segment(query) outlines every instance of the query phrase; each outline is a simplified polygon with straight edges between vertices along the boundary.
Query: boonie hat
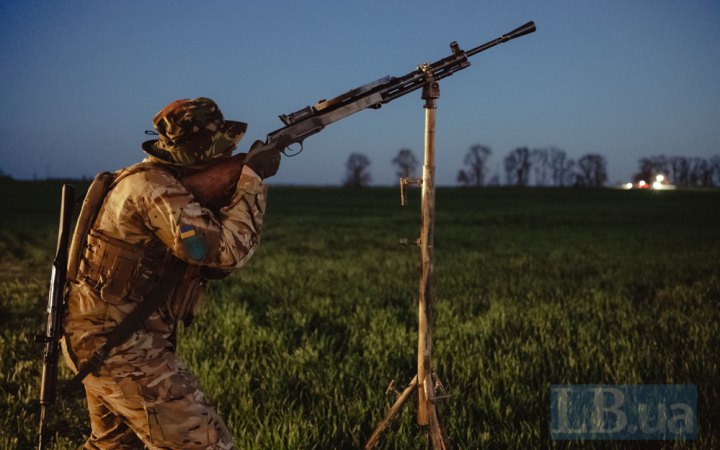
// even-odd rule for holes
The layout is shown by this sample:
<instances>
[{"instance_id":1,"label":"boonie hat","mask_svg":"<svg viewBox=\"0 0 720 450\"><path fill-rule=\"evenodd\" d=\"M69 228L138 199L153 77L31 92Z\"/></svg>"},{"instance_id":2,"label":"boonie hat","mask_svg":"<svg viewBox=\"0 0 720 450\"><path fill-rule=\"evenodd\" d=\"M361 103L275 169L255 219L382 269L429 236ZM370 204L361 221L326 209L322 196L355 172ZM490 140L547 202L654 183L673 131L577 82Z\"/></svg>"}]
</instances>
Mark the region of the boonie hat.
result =
<instances>
[{"instance_id":1,"label":"boonie hat","mask_svg":"<svg viewBox=\"0 0 720 450\"><path fill-rule=\"evenodd\" d=\"M143 151L165 162L180 165L191 165L207 161L228 155L242 138L247 128L247 124L242 122L225 120L220 110L215 102L209 98L199 97L200 98L176 100L165 107L154 116L153 125L158 134L158 139L146 141L142 144Z\"/></svg>"}]
</instances>

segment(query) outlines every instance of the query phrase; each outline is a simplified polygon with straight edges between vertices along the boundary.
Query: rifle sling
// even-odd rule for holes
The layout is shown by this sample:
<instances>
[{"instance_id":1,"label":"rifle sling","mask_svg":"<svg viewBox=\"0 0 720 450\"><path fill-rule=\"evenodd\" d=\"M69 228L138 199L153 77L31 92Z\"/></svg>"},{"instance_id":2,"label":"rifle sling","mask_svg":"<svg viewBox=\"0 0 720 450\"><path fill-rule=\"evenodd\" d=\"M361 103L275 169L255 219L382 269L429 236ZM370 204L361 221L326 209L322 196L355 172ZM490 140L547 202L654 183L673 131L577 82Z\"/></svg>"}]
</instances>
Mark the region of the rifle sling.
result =
<instances>
[{"instance_id":1,"label":"rifle sling","mask_svg":"<svg viewBox=\"0 0 720 450\"><path fill-rule=\"evenodd\" d=\"M71 393L81 386L86 376L100 368L106 356L117 346L123 343L135 332L142 327L145 321L161 304L170 294L180 281L185 272L187 264L175 258L166 278L161 281L158 286L109 333L106 341L87 361L80 365L78 372L61 390L60 395L67 398Z\"/></svg>"}]
</instances>

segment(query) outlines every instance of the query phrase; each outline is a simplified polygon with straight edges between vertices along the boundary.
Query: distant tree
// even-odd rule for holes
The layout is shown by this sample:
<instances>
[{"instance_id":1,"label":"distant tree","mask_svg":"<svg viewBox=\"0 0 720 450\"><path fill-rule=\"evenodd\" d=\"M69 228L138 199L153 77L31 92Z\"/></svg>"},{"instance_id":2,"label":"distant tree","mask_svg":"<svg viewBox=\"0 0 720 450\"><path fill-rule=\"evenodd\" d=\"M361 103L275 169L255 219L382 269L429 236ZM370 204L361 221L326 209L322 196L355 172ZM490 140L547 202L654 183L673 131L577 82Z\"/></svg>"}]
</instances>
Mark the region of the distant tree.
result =
<instances>
[{"instance_id":1,"label":"distant tree","mask_svg":"<svg viewBox=\"0 0 720 450\"><path fill-rule=\"evenodd\" d=\"M515 149L506 156L504 162L507 183L511 185L522 186L527 186L529 181L529 176L532 162L529 149L526 147L521 147Z\"/></svg>"},{"instance_id":2,"label":"distant tree","mask_svg":"<svg viewBox=\"0 0 720 450\"><path fill-rule=\"evenodd\" d=\"M469 177L466 171L462 170L460 170L457 175L456 180L457 183L462 186L469 186L471 185Z\"/></svg>"},{"instance_id":3,"label":"distant tree","mask_svg":"<svg viewBox=\"0 0 720 450\"><path fill-rule=\"evenodd\" d=\"M672 176L672 167L669 160L666 156L661 154L661 155L656 156L651 159L653 165L656 171L656 175L662 174L663 176L670 177Z\"/></svg>"},{"instance_id":4,"label":"distant tree","mask_svg":"<svg viewBox=\"0 0 720 450\"><path fill-rule=\"evenodd\" d=\"M688 160L686 157L678 156L672 156L669 163L671 168L672 174L671 182L678 186L684 187L689 186L690 182L690 165Z\"/></svg>"},{"instance_id":5,"label":"distant tree","mask_svg":"<svg viewBox=\"0 0 720 450\"><path fill-rule=\"evenodd\" d=\"M716 155L711 158L710 162L713 169L713 176L714 186L720 186L720 155Z\"/></svg>"},{"instance_id":6,"label":"distant tree","mask_svg":"<svg viewBox=\"0 0 720 450\"><path fill-rule=\"evenodd\" d=\"M664 175L669 182L680 187L712 187L720 185L720 154L707 159L699 157L671 156L658 155L658 156L645 157L638 159L638 171L634 176L635 181L643 180L651 183L657 175Z\"/></svg>"},{"instance_id":7,"label":"distant tree","mask_svg":"<svg viewBox=\"0 0 720 450\"><path fill-rule=\"evenodd\" d=\"M642 181L650 182L653 177L654 169L649 158L642 157L638 161L638 171L633 177L635 182Z\"/></svg>"},{"instance_id":8,"label":"distant tree","mask_svg":"<svg viewBox=\"0 0 720 450\"><path fill-rule=\"evenodd\" d=\"M396 173L398 177L415 177L416 170L418 165L418 162L413 153L411 149L401 149L396 156L391 162L397 166Z\"/></svg>"},{"instance_id":9,"label":"distant tree","mask_svg":"<svg viewBox=\"0 0 720 450\"><path fill-rule=\"evenodd\" d=\"M485 184L485 180L487 173L487 162L492 152L489 147L479 144L475 144L470 147L464 158L465 169L459 171L457 178L458 183L467 186L481 186Z\"/></svg>"},{"instance_id":10,"label":"distant tree","mask_svg":"<svg viewBox=\"0 0 720 450\"><path fill-rule=\"evenodd\" d=\"M352 153L349 157L346 163L346 175L343 184L346 187L363 187L368 185L371 181L371 177L368 171L368 167L370 166L370 160L366 155L358 153Z\"/></svg>"},{"instance_id":11,"label":"distant tree","mask_svg":"<svg viewBox=\"0 0 720 450\"><path fill-rule=\"evenodd\" d=\"M551 169L550 164L550 153L548 149L544 148L536 148L531 151L531 162L536 186L545 186L548 182L549 173Z\"/></svg>"},{"instance_id":12,"label":"distant tree","mask_svg":"<svg viewBox=\"0 0 720 450\"><path fill-rule=\"evenodd\" d=\"M710 162L703 158L695 157L697 158L691 158L690 163L690 185L700 187L713 187L713 168Z\"/></svg>"},{"instance_id":13,"label":"distant tree","mask_svg":"<svg viewBox=\"0 0 720 450\"><path fill-rule=\"evenodd\" d=\"M607 180L607 164L605 159L602 155L596 154L586 154L578 160L577 165L576 180L576 185L591 187L600 187L604 185Z\"/></svg>"},{"instance_id":14,"label":"distant tree","mask_svg":"<svg viewBox=\"0 0 720 450\"><path fill-rule=\"evenodd\" d=\"M558 186L574 185L574 176L573 169L575 164L574 160L568 157L565 151L551 146L549 153L549 163L551 171L551 177L553 185Z\"/></svg>"},{"instance_id":15,"label":"distant tree","mask_svg":"<svg viewBox=\"0 0 720 450\"><path fill-rule=\"evenodd\" d=\"M647 182L652 182L657 175L664 175L670 179L675 178L673 169L674 167L670 160L663 155L647 157L639 159L638 164L639 165L638 170L634 177L634 181L638 181L643 180Z\"/></svg>"}]
</instances>

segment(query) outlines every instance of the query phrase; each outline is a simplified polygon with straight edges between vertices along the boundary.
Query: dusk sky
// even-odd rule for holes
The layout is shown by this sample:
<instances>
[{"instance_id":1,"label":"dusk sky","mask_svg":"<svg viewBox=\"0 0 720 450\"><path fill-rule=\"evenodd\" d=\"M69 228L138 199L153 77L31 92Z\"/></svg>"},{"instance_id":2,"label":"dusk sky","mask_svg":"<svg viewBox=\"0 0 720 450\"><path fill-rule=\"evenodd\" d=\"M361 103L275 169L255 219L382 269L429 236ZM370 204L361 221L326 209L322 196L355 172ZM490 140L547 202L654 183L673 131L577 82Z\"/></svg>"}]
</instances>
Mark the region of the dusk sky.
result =
<instances>
[{"instance_id":1,"label":"dusk sky","mask_svg":"<svg viewBox=\"0 0 720 450\"><path fill-rule=\"evenodd\" d=\"M282 125L278 117L387 75L399 76L450 54L449 42L456 40L465 51L534 19L538 31L474 56L470 67L442 81L437 118L437 183L452 186L468 147L478 142L491 147L490 171L502 173L502 158L515 147L559 147L575 159L587 153L602 153L607 159L611 183L629 180L640 157L660 154L709 157L720 153L720 3L716 0L492 1L268 1L264 2L0 1L0 170L19 179L92 176L99 171L118 169L144 158L140 145L155 113L174 99L206 96L216 100L226 117L250 123L241 150ZM274 184L339 184L344 174L344 163L353 151L369 155L374 185L396 184L392 159L400 148L410 148L421 158L423 142L423 110L419 90L376 110L361 111L306 140L303 154L284 160Z\"/></svg>"}]
</instances>

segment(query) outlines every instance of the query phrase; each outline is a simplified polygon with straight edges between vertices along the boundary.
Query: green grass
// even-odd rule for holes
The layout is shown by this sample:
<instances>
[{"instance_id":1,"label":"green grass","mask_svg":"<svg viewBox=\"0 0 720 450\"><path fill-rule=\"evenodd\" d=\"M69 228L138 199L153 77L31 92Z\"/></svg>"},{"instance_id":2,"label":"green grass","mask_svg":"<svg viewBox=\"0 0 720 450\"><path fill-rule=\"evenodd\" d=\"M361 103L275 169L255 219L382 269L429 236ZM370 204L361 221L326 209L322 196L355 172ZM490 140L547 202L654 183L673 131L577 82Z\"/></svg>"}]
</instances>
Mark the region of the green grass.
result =
<instances>
[{"instance_id":1,"label":"green grass","mask_svg":"<svg viewBox=\"0 0 720 450\"><path fill-rule=\"evenodd\" d=\"M434 368L452 396L440 404L441 420L456 448L586 448L590 449L659 448L659 443L597 441L581 443L556 442L550 439L549 402L551 384L603 384L686 383L698 385L698 441L686 443L665 442L665 448L720 449L720 219L720 191L634 192L603 190L486 188L482 189L439 189L437 197L435 292ZM395 397L384 395L391 378L402 387L415 374L418 265L418 248L398 246L398 239L418 236L419 194L403 210L395 189L273 188L270 193L263 245L247 267L225 280L212 284L204 313L179 334L179 351L219 409L242 449L360 448ZM3 207L0 230L0 448L31 447L35 442L40 351L31 338L43 330L46 288L56 231L58 183L3 183L0 196ZM83 400L79 398L54 408L52 426L62 435L57 448L77 448L89 431ZM409 403L380 444L385 449L425 449L424 435L414 423L415 404Z\"/></svg>"}]
</instances>

